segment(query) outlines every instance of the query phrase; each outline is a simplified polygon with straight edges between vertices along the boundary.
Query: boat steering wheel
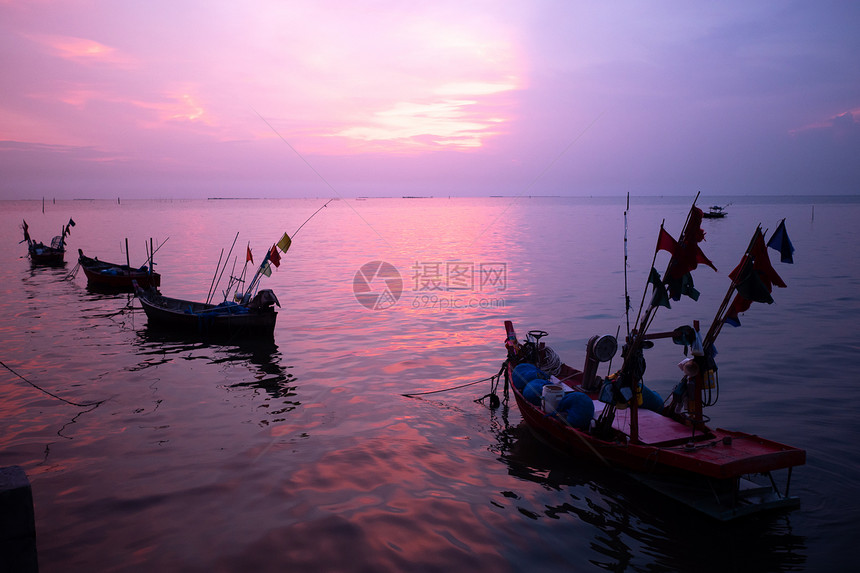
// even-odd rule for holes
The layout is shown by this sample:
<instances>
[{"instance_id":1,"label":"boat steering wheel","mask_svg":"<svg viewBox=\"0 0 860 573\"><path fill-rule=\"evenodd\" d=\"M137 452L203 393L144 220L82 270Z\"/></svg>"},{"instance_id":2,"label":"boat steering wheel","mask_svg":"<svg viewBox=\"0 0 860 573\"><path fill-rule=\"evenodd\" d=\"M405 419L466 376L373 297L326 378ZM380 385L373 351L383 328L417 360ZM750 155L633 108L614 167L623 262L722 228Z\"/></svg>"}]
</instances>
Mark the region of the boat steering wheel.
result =
<instances>
[{"instance_id":1,"label":"boat steering wheel","mask_svg":"<svg viewBox=\"0 0 860 573\"><path fill-rule=\"evenodd\" d=\"M540 339L544 337L548 336L548 332L541 330L532 330L528 332L528 335L536 340L536 343L539 343Z\"/></svg>"}]
</instances>

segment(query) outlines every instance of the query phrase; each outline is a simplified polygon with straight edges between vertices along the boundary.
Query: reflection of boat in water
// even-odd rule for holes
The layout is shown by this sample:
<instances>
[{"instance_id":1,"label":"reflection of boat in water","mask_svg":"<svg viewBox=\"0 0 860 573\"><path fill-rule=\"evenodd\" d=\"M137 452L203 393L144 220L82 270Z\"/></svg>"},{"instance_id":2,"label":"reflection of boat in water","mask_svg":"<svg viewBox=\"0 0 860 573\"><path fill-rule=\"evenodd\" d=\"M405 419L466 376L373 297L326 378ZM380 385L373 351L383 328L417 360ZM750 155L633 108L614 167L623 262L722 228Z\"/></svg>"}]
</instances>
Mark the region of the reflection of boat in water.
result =
<instances>
[{"instance_id":1,"label":"reflection of boat in water","mask_svg":"<svg viewBox=\"0 0 860 573\"><path fill-rule=\"evenodd\" d=\"M68 224L63 227L60 235L53 237L50 245L46 245L40 242L35 241L30 237L28 224L24 220L22 227L25 238L20 242L27 242L28 246L28 255L33 265L58 266L64 264L65 244L65 237L70 234L70 228L76 224L70 217Z\"/></svg>"},{"instance_id":2,"label":"reflection of boat in water","mask_svg":"<svg viewBox=\"0 0 860 573\"><path fill-rule=\"evenodd\" d=\"M203 356L209 363L222 365L229 364L241 365L250 371L250 377L243 376L240 381L229 383L226 387L235 388L248 388L261 390L288 406L279 412L290 410L301 404L291 399L296 396L296 380L289 367L281 364L282 356L277 345L271 340L260 339L252 340L245 339L239 343L216 343L211 340L190 341L184 334L147 326L137 332L138 354L153 359L145 359L134 370L141 370L172 361L174 357Z\"/></svg>"},{"instance_id":3,"label":"reflection of boat in water","mask_svg":"<svg viewBox=\"0 0 860 573\"><path fill-rule=\"evenodd\" d=\"M770 265L763 235L758 227L740 264L729 276L733 279L725 300L704 340L700 337L698 322L663 333L647 333L658 306L670 307L669 299L678 300L682 294L698 299L690 273L700 263L712 266L697 245L704 235L700 227L702 212L693 205L679 242L661 228L657 249L673 254L663 278L652 268L648 283L654 287L650 305L638 318L624 345L621 368L604 380L595 375L599 363L611 361L617 350L615 336L590 338L582 371L565 364L541 339L548 333L533 330L521 344L510 321L505 321L507 357L505 362L506 388L510 387L525 422L536 435L567 454L592 459L627 471L641 482L716 519L725 521L765 510L797 508L799 499L789 494L792 467L805 464L806 451L743 432L710 427L702 408L713 405L719 395L714 342L723 324L738 324L737 314L749 308L750 302L768 302L772 285L785 286ZM653 346L656 339L671 339L693 353L679 364L685 374L668 405L642 382L645 369L644 350ZM787 471L783 490L778 487L773 475L782 469ZM782 222L774 235L788 242ZM772 244L767 245L786 253L784 244ZM735 290L737 294L731 306L728 302Z\"/></svg>"},{"instance_id":4,"label":"reflection of boat in water","mask_svg":"<svg viewBox=\"0 0 860 573\"><path fill-rule=\"evenodd\" d=\"M660 563L660 569L676 571L695 570L705 563L711 571L736 571L749 569L749 563L756 563L761 570L781 571L805 560L806 540L792 531L789 515L779 516L767 521L765 527L760 520L723 522L701 517L684 506L672 504L622 473L599 464L584 464L570 456L559 455L559 451L537 438L524 422L514 426L507 425L507 416L502 414L504 424L498 423L492 433L496 434L498 459L516 481L490 502L500 511L514 511L532 521L529 534L523 533L518 541L525 546L545 540L570 527L575 527L580 540L566 545L567 550L553 551L557 569L578 570L583 562L583 550L590 548L600 555L601 569L612 571L649 570L649 564Z\"/></svg>"},{"instance_id":5,"label":"reflection of boat in water","mask_svg":"<svg viewBox=\"0 0 860 573\"><path fill-rule=\"evenodd\" d=\"M101 261L97 258L91 258L84 255L81 249L78 249L79 257L78 263L87 277L89 287L96 289L101 289L128 292L133 292L133 280L142 288L159 287L161 278L160 274L154 271L152 263L138 268L134 268L127 264L120 264Z\"/></svg>"}]
</instances>

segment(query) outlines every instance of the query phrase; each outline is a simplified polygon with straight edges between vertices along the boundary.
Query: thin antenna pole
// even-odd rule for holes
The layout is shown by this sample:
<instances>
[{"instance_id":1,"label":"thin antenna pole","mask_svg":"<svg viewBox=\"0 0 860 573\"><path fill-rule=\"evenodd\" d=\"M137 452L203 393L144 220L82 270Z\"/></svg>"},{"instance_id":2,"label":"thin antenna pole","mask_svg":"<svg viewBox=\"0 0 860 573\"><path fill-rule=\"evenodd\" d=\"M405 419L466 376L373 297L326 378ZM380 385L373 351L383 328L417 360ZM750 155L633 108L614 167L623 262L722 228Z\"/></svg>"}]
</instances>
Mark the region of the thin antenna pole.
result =
<instances>
[{"instance_id":1,"label":"thin antenna pole","mask_svg":"<svg viewBox=\"0 0 860 573\"><path fill-rule=\"evenodd\" d=\"M233 286L237 257L234 257L234 261L232 269L231 268L230 278L227 289L224 292L224 301L226 302L228 296ZM226 269L226 263L225 266Z\"/></svg>"},{"instance_id":2,"label":"thin antenna pole","mask_svg":"<svg viewBox=\"0 0 860 573\"><path fill-rule=\"evenodd\" d=\"M207 294L206 303L208 304L211 298L211 294L218 274L218 270L220 269L220 264L223 257L223 249L222 247L215 273L211 282L209 291Z\"/></svg>"},{"instance_id":3,"label":"thin antenna pole","mask_svg":"<svg viewBox=\"0 0 860 573\"><path fill-rule=\"evenodd\" d=\"M238 238L239 233L237 232L227 257L225 260L225 264L223 268L220 269L220 274L217 281L212 289L210 289L210 294L207 300L207 304L211 302L211 297L214 296L215 290L217 290L217 285L219 284L230 258L233 249ZM219 268L220 266L220 259L219 261ZM216 275L218 272L216 269Z\"/></svg>"},{"instance_id":4,"label":"thin antenna pole","mask_svg":"<svg viewBox=\"0 0 860 573\"><path fill-rule=\"evenodd\" d=\"M293 237L295 237L304 225L308 222L320 211L327 206L330 202L334 200L334 198L331 198L324 204L319 208L299 226L293 234Z\"/></svg>"},{"instance_id":5,"label":"thin antenna pole","mask_svg":"<svg viewBox=\"0 0 860 573\"><path fill-rule=\"evenodd\" d=\"M628 289L628 278L627 274L628 262L628 223L627 216L629 209L630 199L630 195L628 191L627 196L626 208L624 212L624 284L625 306L625 312L627 331L628 336L630 333L629 312L631 307Z\"/></svg>"}]
</instances>

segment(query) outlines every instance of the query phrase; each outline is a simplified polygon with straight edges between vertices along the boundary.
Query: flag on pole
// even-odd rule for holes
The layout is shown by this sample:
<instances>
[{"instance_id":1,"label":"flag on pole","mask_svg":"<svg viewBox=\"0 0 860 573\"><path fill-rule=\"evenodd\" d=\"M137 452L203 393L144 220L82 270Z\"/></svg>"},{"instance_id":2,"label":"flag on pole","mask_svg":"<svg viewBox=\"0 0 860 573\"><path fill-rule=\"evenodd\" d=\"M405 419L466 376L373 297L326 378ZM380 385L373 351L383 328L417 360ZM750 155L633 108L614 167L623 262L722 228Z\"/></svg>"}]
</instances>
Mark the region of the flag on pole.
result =
<instances>
[{"instance_id":1,"label":"flag on pole","mask_svg":"<svg viewBox=\"0 0 860 573\"><path fill-rule=\"evenodd\" d=\"M248 243L246 254L246 262L249 262L253 264L253 258L251 250L249 245Z\"/></svg>"},{"instance_id":2,"label":"flag on pole","mask_svg":"<svg viewBox=\"0 0 860 573\"><path fill-rule=\"evenodd\" d=\"M736 327L740 326L738 315L750 308L753 302L770 304L774 302L771 295L774 285L780 288L785 288L786 284L772 267L760 228L757 228L748 254L745 254L740 263L729 275L736 285L737 293L725 315L724 322Z\"/></svg>"},{"instance_id":3,"label":"flag on pole","mask_svg":"<svg viewBox=\"0 0 860 573\"><path fill-rule=\"evenodd\" d=\"M281 258L276 247L278 245L273 245L269 254L269 258L272 264L279 268Z\"/></svg>"},{"instance_id":4,"label":"flag on pole","mask_svg":"<svg viewBox=\"0 0 860 573\"><path fill-rule=\"evenodd\" d=\"M260 273L268 277L270 277L272 273L271 268L269 261L265 261L267 262L264 262L261 268Z\"/></svg>"},{"instance_id":5,"label":"flag on pole","mask_svg":"<svg viewBox=\"0 0 860 573\"><path fill-rule=\"evenodd\" d=\"M282 251L280 252L286 253L289 248L291 244L291 239L285 231L283 237L275 245Z\"/></svg>"},{"instance_id":6,"label":"flag on pole","mask_svg":"<svg viewBox=\"0 0 860 573\"><path fill-rule=\"evenodd\" d=\"M651 302L652 307L662 306L671 309L668 295L657 270L652 266L648 282L653 285L653 294Z\"/></svg>"},{"instance_id":7,"label":"flag on pole","mask_svg":"<svg viewBox=\"0 0 860 573\"><path fill-rule=\"evenodd\" d=\"M673 251L669 269L669 278L677 279L697 268L698 264L703 264L717 270L711 261L705 256L698 243L704 240L705 233L701 228L701 222L703 214L702 210L693 205L687 225L682 233L681 239L677 242Z\"/></svg>"},{"instance_id":8,"label":"flag on pole","mask_svg":"<svg viewBox=\"0 0 860 573\"><path fill-rule=\"evenodd\" d=\"M793 256L794 248L787 234L785 227L785 220L783 219L767 244L767 246L780 252L781 258L781 262L793 264Z\"/></svg>"},{"instance_id":9,"label":"flag on pole","mask_svg":"<svg viewBox=\"0 0 860 573\"><path fill-rule=\"evenodd\" d=\"M658 251L663 250L673 255L677 247L677 243L673 237L664 229L662 225L661 226L656 249Z\"/></svg>"},{"instance_id":10,"label":"flag on pole","mask_svg":"<svg viewBox=\"0 0 860 573\"><path fill-rule=\"evenodd\" d=\"M698 208L693 206L686 226L682 233L680 240L676 241L661 227L656 250L664 250L671 253L672 257L667 268L665 283L668 288L669 297L677 302L683 294L697 301L699 293L693 286L693 281L691 273L700 264L706 265L717 271L716 267L705 255L697 243L703 241L705 233L701 228L703 212Z\"/></svg>"}]
</instances>

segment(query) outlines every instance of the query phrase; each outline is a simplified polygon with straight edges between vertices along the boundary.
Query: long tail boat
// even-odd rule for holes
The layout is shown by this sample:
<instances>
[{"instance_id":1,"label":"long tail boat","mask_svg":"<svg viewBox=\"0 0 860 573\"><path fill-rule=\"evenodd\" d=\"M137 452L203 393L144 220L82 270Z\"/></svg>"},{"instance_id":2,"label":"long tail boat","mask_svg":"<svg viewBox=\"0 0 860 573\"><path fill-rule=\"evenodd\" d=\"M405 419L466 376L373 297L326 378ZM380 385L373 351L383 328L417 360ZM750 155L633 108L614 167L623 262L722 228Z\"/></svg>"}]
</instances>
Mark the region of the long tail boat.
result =
<instances>
[{"instance_id":1,"label":"long tail boat","mask_svg":"<svg viewBox=\"0 0 860 573\"><path fill-rule=\"evenodd\" d=\"M223 274L230 257L229 253L222 269L220 260L206 302L198 302L164 296L154 287L144 288L133 280L135 294L142 306L151 325L203 336L227 336L233 338L272 338L276 324L277 312L274 307L281 305L271 289L258 290L261 277L271 275L271 266L280 266L280 251L286 253L291 241L285 232L283 237L267 252L247 286L244 279L248 263L254 264L249 245L246 255L245 265L239 277L231 276L228 286L224 292L224 300L220 303L213 303L212 299L217 289L219 274Z\"/></svg>"},{"instance_id":2,"label":"long tail boat","mask_svg":"<svg viewBox=\"0 0 860 573\"><path fill-rule=\"evenodd\" d=\"M27 223L24 219L22 226L24 238L21 242L27 242L28 246L28 255L33 265L57 266L64 264L65 246L65 237L70 234L70 227L75 226L75 222L70 218L68 223L63 226L60 235L53 237L50 245L46 245L31 238L29 234L29 228Z\"/></svg>"},{"instance_id":3,"label":"long tail boat","mask_svg":"<svg viewBox=\"0 0 860 573\"><path fill-rule=\"evenodd\" d=\"M724 206L714 205L710 207L708 211L703 212L703 218L715 219L718 218L725 218L727 215L725 208L732 204L730 203Z\"/></svg>"},{"instance_id":4,"label":"long tail boat","mask_svg":"<svg viewBox=\"0 0 860 573\"><path fill-rule=\"evenodd\" d=\"M97 258L91 258L84 255L82 249L78 249L78 263L87 278L89 288L100 290L106 290L122 292L134 292L133 281L136 281L138 286L144 289L160 287L161 282L161 275L153 270L154 264L151 254L146 264L138 268L131 267L129 263L121 264L102 261ZM126 240L126 253L128 253L128 244Z\"/></svg>"},{"instance_id":5,"label":"long tail boat","mask_svg":"<svg viewBox=\"0 0 860 573\"><path fill-rule=\"evenodd\" d=\"M582 370L567 365L545 342L546 331L532 330L523 342L518 340L512 321L505 321L507 358L502 369L505 376L505 399L512 392L527 427L541 439L565 453L621 469L639 481L718 520L726 521L765 510L798 508L800 499L789 494L792 468L805 464L805 450L743 432L712 427L703 409L714 404L720 393L714 342L723 324L739 325L738 313L747 310L752 302L771 302L772 285L785 286L768 259L767 246L780 250L783 262L791 262L792 247L782 221L766 247L761 227L757 228L740 264L730 273L731 285L708 332L702 337L698 321L667 332L648 333L657 308L670 306L669 299L679 301L682 294L697 299L690 272L700 263L713 266L698 246L704 235L700 227L702 212L693 204L681 237L677 242L661 227L657 248L673 255L663 276L652 267L647 287L653 286L651 301L623 342L621 368L604 378L597 375L598 364L611 361L619 347L615 335L594 336L588 341ZM657 340L670 340L685 347L679 365L684 375L667 401L644 385L645 353ZM786 474L778 486L775 474Z\"/></svg>"},{"instance_id":6,"label":"long tail boat","mask_svg":"<svg viewBox=\"0 0 860 573\"><path fill-rule=\"evenodd\" d=\"M261 290L247 302L226 301L216 304L165 297L152 287L146 289L137 286L135 293L142 306L151 325L207 336L237 336L245 338L260 338L273 336L277 315L273 305L280 305L273 291L267 289Z\"/></svg>"}]
</instances>

